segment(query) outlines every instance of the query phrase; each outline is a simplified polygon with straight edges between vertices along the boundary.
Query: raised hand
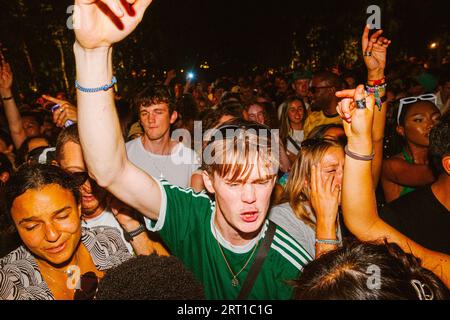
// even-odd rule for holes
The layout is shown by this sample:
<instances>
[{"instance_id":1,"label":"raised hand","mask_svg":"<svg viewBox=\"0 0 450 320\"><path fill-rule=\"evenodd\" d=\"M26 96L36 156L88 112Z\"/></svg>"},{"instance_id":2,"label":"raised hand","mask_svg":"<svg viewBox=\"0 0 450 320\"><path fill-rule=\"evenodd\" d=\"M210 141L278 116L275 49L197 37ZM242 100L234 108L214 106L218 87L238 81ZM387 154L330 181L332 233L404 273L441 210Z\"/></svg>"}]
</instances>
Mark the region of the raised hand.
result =
<instances>
[{"instance_id":1,"label":"raised hand","mask_svg":"<svg viewBox=\"0 0 450 320\"><path fill-rule=\"evenodd\" d=\"M391 42L390 40L382 36L383 30L379 30L374 33L369 40L369 27L370 26L366 25L362 37L362 49L364 57L364 61L368 70L369 74L377 72L380 73L385 69L386 63L387 48L388 48ZM377 79L369 79L372 80L379 80Z\"/></svg>"},{"instance_id":2,"label":"raised hand","mask_svg":"<svg viewBox=\"0 0 450 320\"><path fill-rule=\"evenodd\" d=\"M0 92L8 93L9 94L10 93L13 81L13 74L10 65L3 58L3 56L1 56L0 71Z\"/></svg>"},{"instance_id":3,"label":"raised hand","mask_svg":"<svg viewBox=\"0 0 450 320\"><path fill-rule=\"evenodd\" d=\"M46 100L54 103L59 104L60 107L53 112L53 121L57 127L63 127L68 120L69 120L73 122L77 122L77 108L69 102L64 100L59 99L46 95L41 96Z\"/></svg>"},{"instance_id":4,"label":"raised hand","mask_svg":"<svg viewBox=\"0 0 450 320\"><path fill-rule=\"evenodd\" d=\"M177 74L175 69L172 69L168 71L167 74L166 78L170 80L171 80L176 77Z\"/></svg>"},{"instance_id":5,"label":"raised hand","mask_svg":"<svg viewBox=\"0 0 450 320\"><path fill-rule=\"evenodd\" d=\"M344 130L349 140L353 138L362 138L371 140L371 137L373 121L375 100L372 94L367 96L367 98L363 85L359 85L356 89L345 90L336 92L336 96L343 99L338 104L337 111L343 120ZM366 108L358 109L356 101L361 101Z\"/></svg>"},{"instance_id":6,"label":"raised hand","mask_svg":"<svg viewBox=\"0 0 450 320\"><path fill-rule=\"evenodd\" d=\"M74 27L76 39L80 46L86 49L92 49L100 47L110 46L114 43L121 41L133 31L141 21L147 7L151 4L152 0L75 0L74 20Z\"/></svg>"}]
</instances>

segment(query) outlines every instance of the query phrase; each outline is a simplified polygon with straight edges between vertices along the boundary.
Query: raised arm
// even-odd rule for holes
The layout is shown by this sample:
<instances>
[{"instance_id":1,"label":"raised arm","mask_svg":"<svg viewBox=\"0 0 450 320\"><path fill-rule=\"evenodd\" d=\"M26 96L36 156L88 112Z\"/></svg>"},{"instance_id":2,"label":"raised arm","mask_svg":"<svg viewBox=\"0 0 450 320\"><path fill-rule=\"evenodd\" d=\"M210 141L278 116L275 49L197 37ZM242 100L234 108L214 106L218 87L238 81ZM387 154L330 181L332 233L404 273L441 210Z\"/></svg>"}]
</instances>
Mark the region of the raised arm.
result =
<instances>
[{"instance_id":1,"label":"raised arm","mask_svg":"<svg viewBox=\"0 0 450 320\"><path fill-rule=\"evenodd\" d=\"M149 218L157 219L161 203L161 191L155 180L133 165L127 159L124 142L114 104L114 98L112 88L95 92L84 92L78 88L77 92L78 110L78 125L83 152L89 172L98 183L107 189L119 199L128 204ZM112 61L112 44L123 39L133 31L141 20L146 9L150 5L151 0L122 1L110 0L99 1L89 0L76 0L74 17L76 41L74 47L77 80L79 85L84 88L98 88L112 83L113 74Z\"/></svg>"},{"instance_id":2,"label":"raised arm","mask_svg":"<svg viewBox=\"0 0 450 320\"><path fill-rule=\"evenodd\" d=\"M381 103L381 99L385 96L386 89L381 87L386 84L384 71L386 65L387 49L391 42L391 41L386 38L381 36L383 30L379 30L376 32L369 38L369 28L366 24L362 38L362 50L365 64L368 72L367 85L371 87L371 90L377 91L379 100L378 103ZM387 103L383 102L380 109L378 106L374 111L374 117L372 129L372 138L375 155L372 164L372 175L374 188L376 188L380 177L383 158L383 142L387 108Z\"/></svg>"},{"instance_id":3,"label":"raised arm","mask_svg":"<svg viewBox=\"0 0 450 320\"><path fill-rule=\"evenodd\" d=\"M424 248L384 222L378 217L374 191L372 187L371 161L357 160L346 154L342 192L342 206L345 224L356 237L363 241L374 241L384 239L396 243L406 252L410 252L421 259L424 267L432 271L442 279L446 285L450 288L450 256ZM356 109L354 101L363 99L365 95L363 86L359 85L356 90L348 90L336 94L344 98L338 106L338 111L344 119L344 127L348 140L348 150L359 155L369 155L373 152L372 133L372 125L374 113L374 96L367 96L366 109Z\"/></svg>"},{"instance_id":4,"label":"raised arm","mask_svg":"<svg viewBox=\"0 0 450 320\"><path fill-rule=\"evenodd\" d=\"M7 120L12 140L16 149L18 149L26 138L26 135L23 126L22 119L14 99L12 91L13 75L12 71L9 64L5 60L2 54L0 57L0 95L2 99Z\"/></svg>"}]
</instances>

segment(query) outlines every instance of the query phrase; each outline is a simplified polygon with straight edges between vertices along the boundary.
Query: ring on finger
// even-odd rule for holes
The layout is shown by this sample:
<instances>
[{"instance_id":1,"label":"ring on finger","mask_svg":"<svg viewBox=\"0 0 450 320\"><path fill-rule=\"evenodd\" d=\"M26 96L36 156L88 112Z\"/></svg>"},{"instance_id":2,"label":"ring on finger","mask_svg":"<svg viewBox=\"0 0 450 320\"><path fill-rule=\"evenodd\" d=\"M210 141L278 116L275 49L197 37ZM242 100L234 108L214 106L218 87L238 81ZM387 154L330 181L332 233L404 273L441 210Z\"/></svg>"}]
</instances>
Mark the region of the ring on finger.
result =
<instances>
[{"instance_id":1,"label":"ring on finger","mask_svg":"<svg viewBox=\"0 0 450 320\"><path fill-rule=\"evenodd\" d=\"M366 107L366 100L365 98L363 99L357 100L355 101L356 105L356 108L359 109L365 109Z\"/></svg>"},{"instance_id":2,"label":"ring on finger","mask_svg":"<svg viewBox=\"0 0 450 320\"><path fill-rule=\"evenodd\" d=\"M366 53L365 51L363 55L366 56L371 56L372 54L372 52L370 51L366 51Z\"/></svg>"}]
</instances>

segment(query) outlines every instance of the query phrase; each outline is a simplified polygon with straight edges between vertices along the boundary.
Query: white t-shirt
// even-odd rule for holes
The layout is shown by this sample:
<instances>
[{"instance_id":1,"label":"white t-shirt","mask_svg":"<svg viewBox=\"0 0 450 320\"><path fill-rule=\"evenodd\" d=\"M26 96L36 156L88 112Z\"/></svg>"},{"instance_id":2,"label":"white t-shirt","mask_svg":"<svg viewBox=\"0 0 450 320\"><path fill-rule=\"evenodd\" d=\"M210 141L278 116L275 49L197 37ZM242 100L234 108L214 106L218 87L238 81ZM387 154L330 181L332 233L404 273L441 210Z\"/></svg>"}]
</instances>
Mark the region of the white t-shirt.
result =
<instances>
[{"instance_id":1,"label":"white t-shirt","mask_svg":"<svg viewBox=\"0 0 450 320\"><path fill-rule=\"evenodd\" d=\"M290 135L296 143L300 146L302 141L304 140L304 131L302 130L296 130L294 129L292 134ZM288 151L292 154L293 154L297 155L299 150L293 145L289 139L287 141L287 151Z\"/></svg>"},{"instance_id":2,"label":"white t-shirt","mask_svg":"<svg viewBox=\"0 0 450 320\"><path fill-rule=\"evenodd\" d=\"M190 187L191 177L193 173L199 169L200 165L200 161L196 153L191 149L187 147L182 143L178 143L173 149L171 155L158 155L145 150L140 137L126 143L127 156L132 163L150 175L158 179L163 178L171 184L185 188Z\"/></svg>"},{"instance_id":3,"label":"white t-shirt","mask_svg":"<svg viewBox=\"0 0 450 320\"><path fill-rule=\"evenodd\" d=\"M123 235L124 230L123 229L112 213L108 207L102 213L102 214L94 218L86 220L84 218L82 221L82 226L92 230L93 229L100 229L103 227L110 227L118 229L122 239L126 246L129 252L134 256L134 252L133 248L129 242L125 240L124 233Z\"/></svg>"}]
</instances>

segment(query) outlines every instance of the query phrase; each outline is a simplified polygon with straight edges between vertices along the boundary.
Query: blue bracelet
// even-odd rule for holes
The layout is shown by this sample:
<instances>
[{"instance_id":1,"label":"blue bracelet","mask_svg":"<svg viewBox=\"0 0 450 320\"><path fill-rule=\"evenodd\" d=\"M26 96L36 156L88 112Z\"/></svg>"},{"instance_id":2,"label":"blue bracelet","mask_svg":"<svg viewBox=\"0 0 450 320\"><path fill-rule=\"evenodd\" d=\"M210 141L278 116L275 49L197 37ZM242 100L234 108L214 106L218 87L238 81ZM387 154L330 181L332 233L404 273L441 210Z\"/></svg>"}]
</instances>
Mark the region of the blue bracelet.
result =
<instances>
[{"instance_id":1,"label":"blue bracelet","mask_svg":"<svg viewBox=\"0 0 450 320\"><path fill-rule=\"evenodd\" d=\"M75 87L79 90L83 92L92 93L103 91L107 91L117 83L117 80L115 76L112 77L112 81L111 83L100 87L94 88L85 88L80 85L76 79L75 83Z\"/></svg>"}]
</instances>

